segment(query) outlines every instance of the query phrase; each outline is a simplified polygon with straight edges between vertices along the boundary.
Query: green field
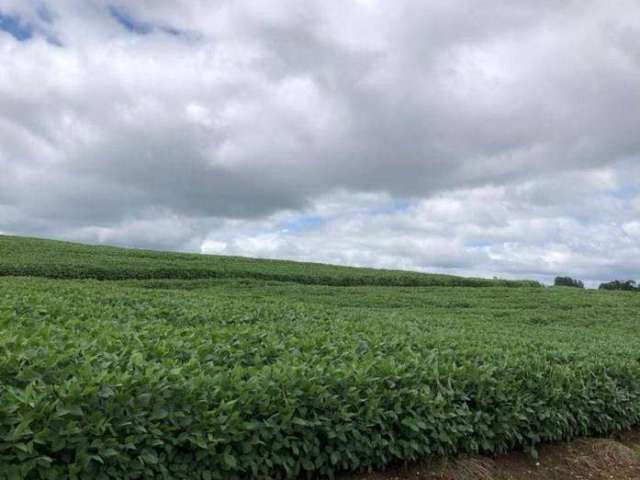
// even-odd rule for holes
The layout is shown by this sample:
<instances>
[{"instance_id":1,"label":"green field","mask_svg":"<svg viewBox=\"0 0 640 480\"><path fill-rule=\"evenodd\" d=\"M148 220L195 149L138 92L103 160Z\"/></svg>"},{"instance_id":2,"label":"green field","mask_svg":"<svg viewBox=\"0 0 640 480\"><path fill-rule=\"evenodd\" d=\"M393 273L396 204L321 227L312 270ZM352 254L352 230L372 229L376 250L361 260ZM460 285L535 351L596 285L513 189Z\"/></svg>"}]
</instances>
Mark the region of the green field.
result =
<instances>
[{"instance_id":1,"label":"green field","mask_svg":"<svg viewBox=\"0 0 640 480\"><path fill-rule=\"evenodd\" d=\"M446 276L223 257L173 254L80 245L0 236L0 348L0 478L164 479L220 479L324 477L433 456L499 452L523 448L533 452L538 443L626 429L640 424L640 297L637 293L539 287L534 283L471 280Z\"/></svg>"},{"instance_id":2,"label":"green field","mask_svg":"<svg viewBox=\"0 0 640 480\"><path fill-rule=\"evenodd\" d=\"M345 267L313 263L305 263L277 260L259 260L240 257L160 252L147 250L89 246L80 244L30 238L0 236L0 275L33 276L74 279L89 278L104 280L145 279L181 279L244 278L339 286L364 285L411 286L463 286L478 287L494 285L511 286L536 286L538 282L494 280L400 271Z\"/></svg>"}]
</instances>

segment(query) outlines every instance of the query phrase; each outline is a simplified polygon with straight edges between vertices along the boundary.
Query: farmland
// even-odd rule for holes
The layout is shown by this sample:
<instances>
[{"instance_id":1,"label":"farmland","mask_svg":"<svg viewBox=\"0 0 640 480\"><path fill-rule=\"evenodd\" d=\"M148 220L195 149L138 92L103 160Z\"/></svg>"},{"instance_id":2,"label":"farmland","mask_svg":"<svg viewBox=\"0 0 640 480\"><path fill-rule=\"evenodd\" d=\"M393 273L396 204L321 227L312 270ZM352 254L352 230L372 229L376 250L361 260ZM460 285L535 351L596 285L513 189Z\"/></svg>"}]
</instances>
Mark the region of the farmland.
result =
<instances>
[{"instance_id":1,"label":"farmland","mask_svg":"<svg viewBox=\"0 0 640 480\"><path fill-rule=\"evenodd\" d=\"M625 430L640 424L640 296L631 292L586 291L568 288L544 288L532 282L512 282L226 257L171 254L0 236L0 474L7 478L132 478L203 479L292 478L362 471L429 457L524 450L534 455L539 443Z\"/></svg>"},{"instance_id":2,"label":"farmland","mask_svg":"<svg viewBox=\"0 0 640 480\"><path fill-rule=\"evenodd\" d=\"M91 278L105 280L140 279L172 279L245 278L341 286L360 285L415 286L511 286L536 285L537 282L493 280L401 271L343 267L315 263L305 263L276 260L258 260L239 257L159 252L146 250L105 247L93 247L80 244L31 238L0 236L0 275L27 275L54 278Z\"/></svg>"}]
</instances>

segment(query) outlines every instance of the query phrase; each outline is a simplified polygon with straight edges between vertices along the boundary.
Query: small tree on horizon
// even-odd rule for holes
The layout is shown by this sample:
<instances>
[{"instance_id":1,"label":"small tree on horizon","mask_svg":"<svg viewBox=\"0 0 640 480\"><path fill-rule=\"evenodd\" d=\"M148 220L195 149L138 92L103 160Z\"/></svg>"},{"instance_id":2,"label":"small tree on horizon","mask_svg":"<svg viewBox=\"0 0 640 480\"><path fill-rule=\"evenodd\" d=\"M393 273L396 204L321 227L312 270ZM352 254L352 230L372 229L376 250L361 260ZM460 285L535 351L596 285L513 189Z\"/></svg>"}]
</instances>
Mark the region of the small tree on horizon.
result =
<instances>
[{"instance_id":1,"label":"small tree on horizon","mask_svg":"<svg viewBox=\"0 0 640 480\"><path fill-rule=\"evenodd\" d=\"M575 279L568 277L569 276L564 277L559 276L555 278L554 285L557 286L564 286L578 288L584 288L584 285L582 281Z\"/></svg>"}]
</instances>

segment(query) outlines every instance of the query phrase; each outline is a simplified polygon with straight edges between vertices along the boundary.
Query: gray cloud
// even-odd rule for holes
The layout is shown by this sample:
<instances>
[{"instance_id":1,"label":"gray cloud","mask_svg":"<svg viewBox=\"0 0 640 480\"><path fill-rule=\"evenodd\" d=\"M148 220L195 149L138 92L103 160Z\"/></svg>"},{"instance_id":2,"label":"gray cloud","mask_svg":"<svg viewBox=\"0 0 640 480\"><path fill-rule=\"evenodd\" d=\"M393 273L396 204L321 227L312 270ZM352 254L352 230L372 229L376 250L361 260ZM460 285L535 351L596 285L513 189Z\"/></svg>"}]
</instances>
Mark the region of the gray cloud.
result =
<instances>
[{"instance_id":1,"label":"gray cloud","mask_svg":"<svg viewBox=\"0 0 640 480\"><path fill-rule=\"evenodd\" d=\"M314 251L324 260L416 268L458 269L472 272L552 275L554 270L574 269L594 279L629 271L622 258L598 262L608 244L635 255L634 244L617 243L636 234L640 149L637 131L640 120L640 6L634 1L544 1L511 3L490 1L394 2L393 7L375 0L343 2L172 2L77 1L51 2L6 0L0 10L30 27L33 35L24 42L0 30L0 230L159 248L196 249L207 239L235 253L306 258ZM443 198L455 199L456 217L465 219L466 230L444 218L413 222L415 209ZM310 215L319 217L320 228L303 227L306 245L297 247L284 240L277 223ZM337 236L362 253L347 256L313 247L313 235ZM364 199L367 203L357 221L326 215L334 203L343 209ZM375 210L399 203L407 205L403 214L375 214ZM591 243L571 243L577 234L599 239ZM262 225L262 233L244 230L236 225ZM566 260L541 262L551 251ZM485 199L479 192L497 192L502 196ZM378 238L361 246L363 234ZM364 227L376 223L378 234Z\"/></svg>"},{"instance_id":2,"label":"gray cloud","mask_svg":"<svg viewBox=\"0 0 640 480\"><path fill-rule=\"evenodd\" d=\"M426 199L399 205L387 195L336 195L322 199L304 214L276 215L265 220L229 221L210 233L201 250L208 253L240 254L276 258L286 257L344 264L445 272L469 275L523 277L547 281L562 272L580 276L590 285L615 277L634 278L640 270L640 211L637 204L640 186L627 180L626 175L635 167L624 165L618 167L587 170L580 173L565 173L549 179L516 182L506 186L488 186L445 191Z\"/></svg>"}]
</instances>

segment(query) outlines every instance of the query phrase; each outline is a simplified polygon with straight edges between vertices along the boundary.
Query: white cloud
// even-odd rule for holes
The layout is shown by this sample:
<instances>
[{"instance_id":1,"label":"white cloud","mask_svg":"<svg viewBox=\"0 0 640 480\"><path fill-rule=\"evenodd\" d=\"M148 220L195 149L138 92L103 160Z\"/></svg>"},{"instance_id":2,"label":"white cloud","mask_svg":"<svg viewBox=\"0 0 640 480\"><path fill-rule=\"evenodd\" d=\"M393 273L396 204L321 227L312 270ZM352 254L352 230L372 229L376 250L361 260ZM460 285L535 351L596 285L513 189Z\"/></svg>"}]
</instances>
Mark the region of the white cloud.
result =
<instances>
[{"instance_id":1,"label":"white cloud","mask_svg":"<svg viewBox=\"0 0 640 480\"><path fill-rule=\"evenodd\" d=\"M622 227L625 233L631 237L634 241L640 242L640 222L638 221L626 222Z\"/></svg>"},{"instance_id":2,"label":"white cloud","mask_svg":"<svg viewBox=\"0 0 640 480\"><path fill-rule=\"evenodd\" d=\"M349 195L340 194L324 197L303 213L294 212L259 221L229 222L211 234L201 250L206 253L219 253L223 244L225 253L274 258L287 258L345 264L489 276L524 277L549 282L557 275L576 275L591 285L618 276L632 276L640 267L640 223L634 220L634 211L630 202L620 201L610 182L595 191L576 180L611 176L599 171L587 171L580 174L572 173L536 182L533 196L531 181L504 187L484 187L444 192L433 198L416 200L398 207L388 195L368 196L364 207L356 202L351 204ZM575 205L579 195L554 195L559 185L582 192L586 188L593 196ZM283 224L311 224L305 228L282 228Z\"/></svg>"},{"instance_id":3,"label":"white cloud","mask_svg":"<svg viewBox=\"0 0 640 480\"><path fill-rule=\"evenodd\" d=\"M633 272L640 195L640 153L636 134L640 119L639 6L635 1L553 2L425 2L402 0L388 6L376 1L223 1L212 4L189 0L142 2L72 0L47 3L51 22L38 13L41 2L6 0L2 10L33 26L33 38L22 42L0 31L0 227L2 231L163 248L302 258L376 266L545 277L564 269L594 279ZM116 8L146 28L136 32L117 21L109 7ZM313 226L289 228L287 222L306 216L318 217Z\"/></svg>"}]
</instances>

